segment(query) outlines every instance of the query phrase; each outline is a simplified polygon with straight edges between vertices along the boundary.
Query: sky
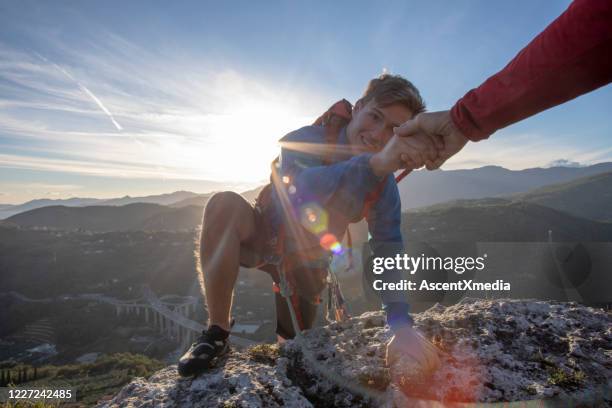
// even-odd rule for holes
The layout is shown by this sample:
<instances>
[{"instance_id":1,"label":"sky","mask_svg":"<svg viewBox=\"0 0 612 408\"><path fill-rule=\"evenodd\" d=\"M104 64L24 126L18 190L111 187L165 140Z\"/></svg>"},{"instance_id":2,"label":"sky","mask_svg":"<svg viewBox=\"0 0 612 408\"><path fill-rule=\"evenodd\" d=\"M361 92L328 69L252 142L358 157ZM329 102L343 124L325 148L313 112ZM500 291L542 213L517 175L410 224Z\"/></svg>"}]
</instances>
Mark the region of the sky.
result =
<instances>
[{"instance_id":1,"label":"sky","mask_svg":"<svg viewBox=\"0 0 612 408\"><path fill-rule=\"evenodd\" d=\"M536 35L568 7L568 0L496 2L475 0L453 1L308 2L102 1L0 1L0 204L14 204L37 198L108 197L148 195L187 190L201 193L223 189L244 190L266 182L270 162L278 152L277 140L290 131L309 124L337 100L344 98L355 103L369 80L385 71L406 77L420 89L430 111L450 108L458 98L499 70ZM472 168L494 164L514 170L556 164L585 165L612 160L611 128L608 109L612 104L612 87L607 86L495 133L488 141L472 143L444 165L443 169Z\"/></svg>"}]
</instances>

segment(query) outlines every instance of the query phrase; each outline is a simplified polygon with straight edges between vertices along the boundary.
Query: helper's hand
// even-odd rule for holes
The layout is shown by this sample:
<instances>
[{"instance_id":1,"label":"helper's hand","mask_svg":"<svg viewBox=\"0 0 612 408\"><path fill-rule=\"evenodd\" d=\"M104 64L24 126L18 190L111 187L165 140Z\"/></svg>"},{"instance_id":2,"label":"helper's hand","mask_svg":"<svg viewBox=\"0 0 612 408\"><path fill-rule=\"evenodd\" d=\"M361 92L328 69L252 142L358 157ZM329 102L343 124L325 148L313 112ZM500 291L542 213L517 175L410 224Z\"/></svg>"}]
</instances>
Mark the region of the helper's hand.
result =
<instances>
[{"instance_id":1,"label":"helper's hand","mask_svg":"<svg viewBox=\"0 0 612 408\"><path fill-rule=\"evenodd\" d=\"M438 111L440 112L423 113L419 114L413 119L406 122L399 127L394 129L394 133L400 136L412 138L419 136L428 136L438 151L438 157L430 161L425 163L427 169L431 170L439 168L444 162L457 153L465 146L468 140L456 127L451 118L450 111Z\"/></svg>"},{"instance_id":2,"label":"helper's hand","mask_svg":"<svg viewBox=\"0 0 612 408\"><path fill-rule=\"evenodd\" d=\"M395 334L387 345L386 354L386 365L390 367L392 372L398 372L405 376L428 376L438 369L440 365L437 348L427 340L415 328L408 326L395 330Z\"/></svg>"},{"instance_id":3,"label":"helper's hand","mask_svg":"<svg viewBox=\"0 0 612 408\"><path fill-rule=\"evenodd\" d=\"M374 154L370 160L370 164L375 174L381 176L392 173L403 168L416 169L424 166L426 162L435 160L438 156L438 150L434 144L433 139L428 136L424 135L408 137L401 137L395 134L384 147L382 150Z\"/></svg>"}]
</instances>

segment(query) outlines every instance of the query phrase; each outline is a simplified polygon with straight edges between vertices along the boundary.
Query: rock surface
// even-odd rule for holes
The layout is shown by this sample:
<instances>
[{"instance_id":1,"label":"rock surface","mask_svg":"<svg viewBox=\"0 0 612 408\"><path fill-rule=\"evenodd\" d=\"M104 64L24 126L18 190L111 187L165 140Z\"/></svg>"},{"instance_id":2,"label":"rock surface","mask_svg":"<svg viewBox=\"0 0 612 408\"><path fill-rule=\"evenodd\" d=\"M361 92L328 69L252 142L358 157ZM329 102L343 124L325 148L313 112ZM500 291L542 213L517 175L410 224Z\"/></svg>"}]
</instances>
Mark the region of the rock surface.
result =
<instances>
[{"instance_id":1,"label":"rock surface","mask_svg":"<svg viewBox=\"0 0 612 408\"><path fill-rule=\"evenodd\" d=\"M412 406L441 407L451 403L461 406L470 402L495 403L499 402L543 399L564 405L580 403L584 406L612 406L612 314L572 303L519 300L487 300L465 299L458 304L448 307L437 305L423 313L414 315L416 325L440 350L442 366L431 378L408 381L402 361L389 368L384 365L385 345L391 335L381 312L366 313L342 323L335 323L307 331L302 339L287 342L281 347L262 345L249 350L232 352L220 367L194 379L179 379L175 365L165 368L148 379L138 378L123 388L112 400L100 405L106 407L192 406L203 407L307 407Z\"/></svg>"}]
</instances>

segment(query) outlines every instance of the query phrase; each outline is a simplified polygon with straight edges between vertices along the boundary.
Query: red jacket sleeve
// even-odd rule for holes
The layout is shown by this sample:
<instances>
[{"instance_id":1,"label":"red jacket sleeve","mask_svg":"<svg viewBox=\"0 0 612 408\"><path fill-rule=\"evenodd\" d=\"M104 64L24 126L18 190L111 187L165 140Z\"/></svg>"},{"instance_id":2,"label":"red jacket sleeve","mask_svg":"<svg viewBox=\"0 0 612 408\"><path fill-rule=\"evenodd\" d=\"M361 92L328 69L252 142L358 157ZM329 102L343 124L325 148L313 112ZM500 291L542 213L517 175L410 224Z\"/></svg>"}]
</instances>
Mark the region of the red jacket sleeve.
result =
<instances>
[{"instance_id":1,"label":"red jacket sleeve","mask_svg":"<svg viewBox=\"0 0 612 408\"><path fill-rule=\"evenodd\" d=\"M569 8L536 37L502 70L488 79L477 88L470 91L453 106L451 114L454 123L468 138L474 141L485 139L497 130L607 84L612 81L612 0L575 0Z\"/></svg>"}]
</instances>

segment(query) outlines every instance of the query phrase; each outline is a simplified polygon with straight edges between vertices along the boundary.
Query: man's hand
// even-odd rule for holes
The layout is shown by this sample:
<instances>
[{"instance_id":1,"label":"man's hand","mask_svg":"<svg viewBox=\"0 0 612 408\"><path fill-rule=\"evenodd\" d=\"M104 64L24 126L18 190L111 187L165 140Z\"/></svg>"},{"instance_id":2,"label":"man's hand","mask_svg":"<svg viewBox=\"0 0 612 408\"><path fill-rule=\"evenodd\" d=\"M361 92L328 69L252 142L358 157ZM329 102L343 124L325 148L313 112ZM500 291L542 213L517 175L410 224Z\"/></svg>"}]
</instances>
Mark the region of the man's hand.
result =
<instances>
[{"instance_id":1,"label":"man's hand","mask_svg":"<svg viewBox=\"0 0 612 408\"><path fill-rule=\"evenodd\" d=\"M393 368L392 366L397 363L401 366L398 369L410 375L422 376L426 376L430 375L439 368L440 362L436 347L428 341L415 329L409 326L405 326L397 330L387 345L386 354L386 363L388 367Z\"/></svg>"},{"instance_id":2,"label":"man's hand","mask_svg":"<svg viewBox=\"0 0 612 408\"><path fill-rule=\"evenodd\" d=\"M468 141L467 137L462 134L456 127L452 121L449 111L438 111L440 112L423 113L419 114L413 119L406 122L399 127L394 129L394 133L399 136L411 138L421 136L428 136L436 148L438 153L438 157L432 160L426 161L425 165L428 170L437 169L447 160L462 149Z\"/></svg>"},{"instance_id":3,"label":"man's hand","mask_svg":"<svg viewBox=\"0 0 612 408\"><path fill-rule=\"evenodd\" d=\"M377 176L381 176L392 173L403 168L416 169L422 167L429 161L435 160L438 156L438 151L434 143L432 138L426 135L416 135L412 137L401 137L394 135L384 147L382 150L374 154L370 160L370 164L374 172Z\"/></svg>"}]
</instances>

